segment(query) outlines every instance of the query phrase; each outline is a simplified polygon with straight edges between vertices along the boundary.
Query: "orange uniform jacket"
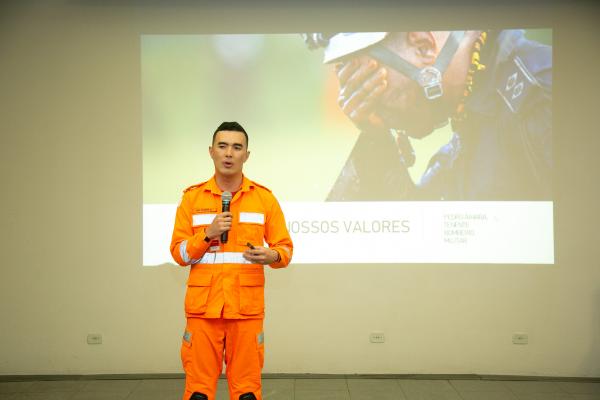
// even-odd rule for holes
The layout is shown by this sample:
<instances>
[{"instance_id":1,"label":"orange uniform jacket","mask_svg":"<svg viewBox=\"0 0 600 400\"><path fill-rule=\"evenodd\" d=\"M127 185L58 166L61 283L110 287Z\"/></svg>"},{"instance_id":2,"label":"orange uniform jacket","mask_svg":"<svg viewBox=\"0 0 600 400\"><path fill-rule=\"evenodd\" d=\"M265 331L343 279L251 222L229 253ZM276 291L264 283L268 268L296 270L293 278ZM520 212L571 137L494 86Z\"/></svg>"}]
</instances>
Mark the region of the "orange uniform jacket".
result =
<instances>
[{"instance_id":1,"label":"orange uniform jacket","mask_svg":"<svg viewBox=\"0 0 600 400\"><path fill-rule=\"evenodd\" d=\"M241 188L233 197L230 204L230 211L233 215L232 227L228 234L228 242L224 244L215 239L210 243L204 242L205 230L222 209L221 194L214 177L208 181L187 188L177 210L175 224L170 247L173 258L180 265L191 265L185 300L186 317L242 319L253 318L264 318L264 266L259 264L252 264L243 258L242 253L248 248L246 243L261 246L266 242L269 247L279 253L280 261L271 265L274 269L287 266L291 260L293 247L280 206L270 190L244 177Z\"/></svg>"}]
</instances>

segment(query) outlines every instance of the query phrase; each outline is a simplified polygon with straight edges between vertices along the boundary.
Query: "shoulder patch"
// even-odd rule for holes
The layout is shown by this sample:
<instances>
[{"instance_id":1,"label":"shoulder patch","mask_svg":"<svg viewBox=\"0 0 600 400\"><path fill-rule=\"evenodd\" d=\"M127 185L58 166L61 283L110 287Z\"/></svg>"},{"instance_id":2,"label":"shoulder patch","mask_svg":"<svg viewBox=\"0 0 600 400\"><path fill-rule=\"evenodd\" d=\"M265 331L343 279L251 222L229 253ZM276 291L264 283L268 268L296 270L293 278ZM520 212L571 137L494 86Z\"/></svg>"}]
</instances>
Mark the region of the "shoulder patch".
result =
<instances>
[{"instance_id":1,"label":"shoulder patch","mask_svg":"<svg viewBox=\"0 0 600 400\"><path fill-rule=\"evenodd\" d=\"M250 180L251 183L256 186L266 190L266 191L270 192L272 191L268 188L254 181Z\"/></svg>"},{"instance_id":2,"label":"shoulder patch","mask_svg":"<svg viewBox=\"0 0 600 400\"><path fill-rule=\"evenodd\" d=\"M209 181L206 181L190 186L183 190L184 193L196 188L198 188L206 184Z\"/></svg>"},{"instance_id":3,"label":"shoulder patch","mask_svg":"<svg viewBox=\"0 0 600 400\"><path fill-rule=\"evenodd\" d=\"M525 101L531 91L540 88L540 85L525 65L520 57L516 56L500 75L499 85L496 90L512 113L517 113Z\"/></svg>"},{"instance_id":4,"label":"shoulder patch","mask_svg":"<svg viewBox=\"0 0 600 400\"><path fill-rule=\"evenodd\" d=\"M511 59L501 71L499 75L499 80L497 84L497 91L511 112L516 113L527 103L527 97L536 93L540 94L549 88L544 86L551 86L551 79L540 82L538 79L539 76L543 77L545 71L551 71L552 65L552 51L550 47L541 45L526 40L518 45Z\"/></svg>"}]
</instances>

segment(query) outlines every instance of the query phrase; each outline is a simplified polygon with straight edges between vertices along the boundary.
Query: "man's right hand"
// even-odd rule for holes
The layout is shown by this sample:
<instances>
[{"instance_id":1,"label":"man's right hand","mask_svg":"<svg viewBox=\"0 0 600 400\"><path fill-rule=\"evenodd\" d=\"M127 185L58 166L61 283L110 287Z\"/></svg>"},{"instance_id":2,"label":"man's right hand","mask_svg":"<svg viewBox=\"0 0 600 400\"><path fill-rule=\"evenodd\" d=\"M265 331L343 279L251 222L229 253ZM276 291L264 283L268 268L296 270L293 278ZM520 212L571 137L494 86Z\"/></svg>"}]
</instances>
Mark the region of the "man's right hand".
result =
<instances>
[{"instance_id":1,"label":"man's right hand","mask_svg":"<svg viewBox=\"0 0 600 400\"><path fill-rule=\"evenodd\" d=\"M221 234L231 229L233 214L230 212L222 212L224 213L217 214L211 224L205 231L206 236L210 239L214 239L219 238Z\"/></svg>"},{"instance_id":2,"label":"man's right hand","mask_svg":"<svg viewBox=\"0 0 600 400\"><path fill-rule=\"evenodd\" d=\"M387 77L387 69L379 67L377 61L368 57L361 57L352 59L336 65L336 71L340 87L338 99L338 103L342 110L353 122L358 128L364 131L379 130L384 128L383 120L377 114L374 109L380 96L385 90L388 84Z\"/></svg>"}]
</instances>

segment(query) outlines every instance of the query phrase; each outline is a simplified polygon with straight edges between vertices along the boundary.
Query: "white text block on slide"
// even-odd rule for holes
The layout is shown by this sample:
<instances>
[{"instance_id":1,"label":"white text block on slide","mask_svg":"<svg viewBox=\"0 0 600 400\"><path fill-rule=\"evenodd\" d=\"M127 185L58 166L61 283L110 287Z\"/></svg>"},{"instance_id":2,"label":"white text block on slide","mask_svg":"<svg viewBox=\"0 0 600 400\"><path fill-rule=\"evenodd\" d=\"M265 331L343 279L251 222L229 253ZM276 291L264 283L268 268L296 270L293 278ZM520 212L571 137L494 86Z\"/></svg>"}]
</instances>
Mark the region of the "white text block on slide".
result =
<instances>
[{"instance_id":1,"label":"white text block on slide","mask_svg":"<svg viewBox=\"0 0 600 400\"><path fill-rule=\"evenodd\" d=\"M552 201L470 202L437 202L290 202L281 204L294 245L293 262L302 264L353 263L480 263L525 264L554 264L553 205ZM176 204L145 204L143 211L143 265L148 266L174 263L169 250L176 209Z\"/></svg>"}]
</instances>

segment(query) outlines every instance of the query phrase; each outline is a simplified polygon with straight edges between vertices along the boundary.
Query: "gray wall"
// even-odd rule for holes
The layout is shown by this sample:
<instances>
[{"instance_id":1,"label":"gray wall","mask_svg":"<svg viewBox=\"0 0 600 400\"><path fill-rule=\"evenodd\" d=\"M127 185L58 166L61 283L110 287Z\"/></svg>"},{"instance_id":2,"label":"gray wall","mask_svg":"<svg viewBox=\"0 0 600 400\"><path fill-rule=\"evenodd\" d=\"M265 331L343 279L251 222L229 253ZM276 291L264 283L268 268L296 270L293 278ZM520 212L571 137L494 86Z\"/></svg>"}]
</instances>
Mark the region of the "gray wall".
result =
<instances>
[{"instance_id":1,"label":"gray wall","mask_svg":"<svg viewBox=\"0 0 600 400\"><path fill-rule=\"evenodd\" d=\"M556 266L484 265L292 265L287 270L268 271L265 373L462 373L600 377L600 293L598 191L600 133L598 127L599 8L587 2L570 3L526 1L499 4L463 1L452 7L441 2L395 5L391 2L366 2L344 7L341 1L321 5L317 2L237 2L216 3L106 2L83 1L3 3L0 7L0 172L2 178L0 248L0 374L67 374L180 372L179 345L184 323L182 305L187 271L183 268L141 268L141 127L139 37L140 33L283 32L330 30L407 30L432 24L438 28L550 27L554 29L555 78L554 105L556 172L555 216ZM529 332L531 344L517 347L511 343L512 332ZM370 331L385 331L387 342L381 346L368 343ZM93 347L85 343L89 332L102 333L105 343Z\"/></svg>"}]
</instances>

